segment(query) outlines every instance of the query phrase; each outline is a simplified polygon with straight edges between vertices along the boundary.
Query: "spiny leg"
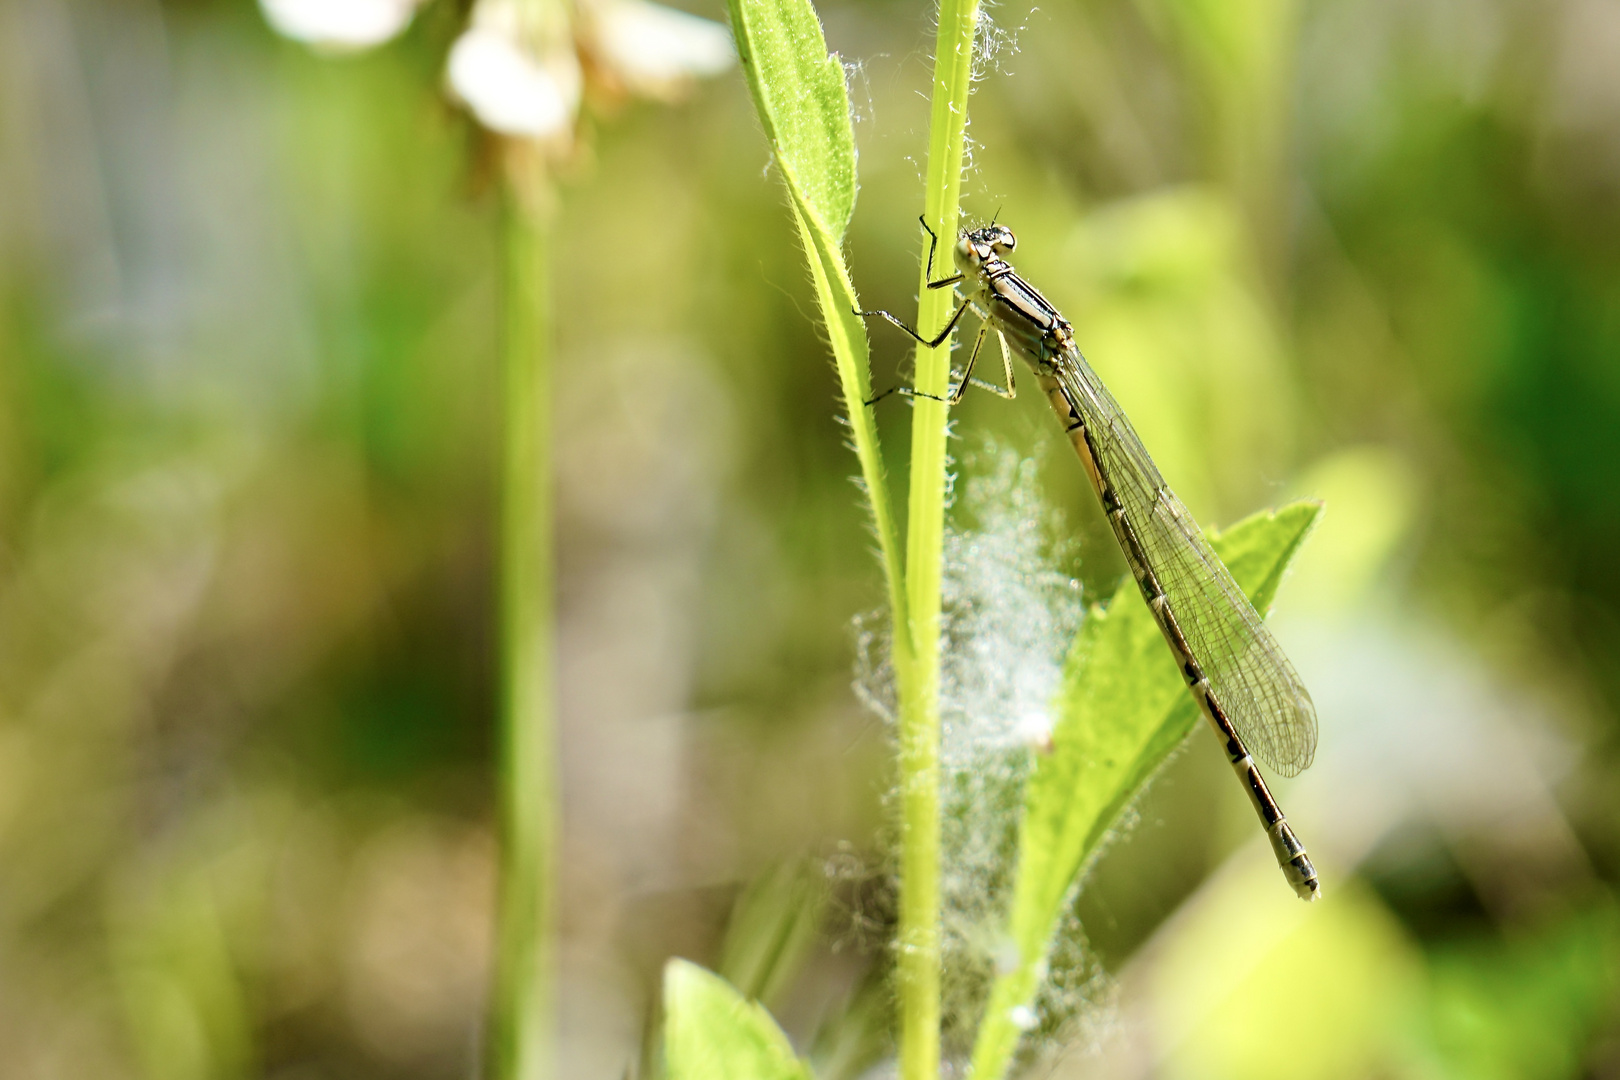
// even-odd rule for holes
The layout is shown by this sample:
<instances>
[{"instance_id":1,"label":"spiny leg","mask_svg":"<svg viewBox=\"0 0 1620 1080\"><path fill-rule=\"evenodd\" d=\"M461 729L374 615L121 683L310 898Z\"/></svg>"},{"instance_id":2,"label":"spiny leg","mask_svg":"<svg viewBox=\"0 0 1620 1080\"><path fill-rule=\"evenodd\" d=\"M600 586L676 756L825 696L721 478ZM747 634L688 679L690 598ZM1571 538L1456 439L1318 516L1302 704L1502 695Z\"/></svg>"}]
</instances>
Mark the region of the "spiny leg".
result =
<instances>
[{"instance_id":1,"label":"spiny leg","mask_svg":"<svg viewBox=\"0 0 1620 1080\"><path fill-rule=\"evenodd\" d=\"M1010 357L1006 350L1005 337L998 332L997 337L1002 343L1004 368L1008 381L1008 388L1004 389L988 381L976 378L972 374L984 339L992 328L987 320L982 325L962 378L948 397L948 404L955 405L961 400L969 384L990 391L1007 400L1013 399L1016 394L1016 387L1013 381Z\"/></svg>"},{"instance_id":2,"label":"spiny leg","mask_svg":"<svg viewBox=\"0 0 1620 1080\"><path fill-rule=\"evenodd\" d=\"M928 258L925 277L932 279L932 269L936 251L938 238L936 233L928 226L924 215L919 215L919 222L930 237L931 241ZM964 274L958 273L949 277L938 280L927 280L927 288L931 290L953 285L962 280Z\"/></svg>"},{"instance_id":3,"label":"spiny leg","mask_svg":"<svg viewBox=\"0 0 1620 1080\"><path fill-rule=\"evenodd\" d=\"M881 309L868 311L852 308L853 313L861 318L881 317L906 333L919 343L928 348L936 348L949 336L966 310L970 305L970 301L964 300L938 335L931 340L922 337L916 330L893 314Z\"/></svg>"},{"instance_id":4,"label":"spiny leg","mask_svg":"<svg viewBox=\"0 0 1620 1080\"><path fill-rule=\"evenodd\" d=\"M884 310L864 311L853 309L856 315L864 318L881 317L905 332L918 342L928 348L938 347L952 332L970 305L970 301L964 300L958 307L946 325L933 340L923 338L917 331L892 314ZM896 386L866 401L864 405L871 406L888 396L897 392L910 396L918 396L938 400L945 400L904 387Z\"/></svg>"},{"instance_id":5,"label":"spiny leg","mask_svg":"<svg viewBox=\"0 0 1620 1080\"><path fill-rule=\"evenodd\" d=\"M986 323L981 331L963 378L951 400L953 404L961 398L968 383L993 393L1005 400L1014 400L1016 396L1016 381L1014 375L1014 370L1005 336L998 331L996 337L1000 344L1003 359L1006 388L972 376L973 367L988 324Z\"/></svg>"}]
</instances>

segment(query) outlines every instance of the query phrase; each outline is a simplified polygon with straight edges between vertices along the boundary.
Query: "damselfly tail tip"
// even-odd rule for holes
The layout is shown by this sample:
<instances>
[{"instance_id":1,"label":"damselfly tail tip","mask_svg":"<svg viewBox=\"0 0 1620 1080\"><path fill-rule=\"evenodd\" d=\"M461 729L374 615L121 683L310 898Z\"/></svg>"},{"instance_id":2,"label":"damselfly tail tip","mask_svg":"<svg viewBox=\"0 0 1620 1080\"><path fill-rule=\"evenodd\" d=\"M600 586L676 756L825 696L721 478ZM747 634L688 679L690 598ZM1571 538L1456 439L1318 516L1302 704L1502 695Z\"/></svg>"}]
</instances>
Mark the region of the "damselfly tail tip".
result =
<instances>
[{"instance_id":1,"label":"damselfly tail tip","mask_svg":"<svg viewBox=\"0 0 1620 1080\"><path fill-rule=\"evenodd\" d=\"M1302 851L1299 855L1283 866L1284 873L1297 895L1306 902L1315 902L1320 896L1320 883L1312 864Z\"/></svg>"}]
</instances>

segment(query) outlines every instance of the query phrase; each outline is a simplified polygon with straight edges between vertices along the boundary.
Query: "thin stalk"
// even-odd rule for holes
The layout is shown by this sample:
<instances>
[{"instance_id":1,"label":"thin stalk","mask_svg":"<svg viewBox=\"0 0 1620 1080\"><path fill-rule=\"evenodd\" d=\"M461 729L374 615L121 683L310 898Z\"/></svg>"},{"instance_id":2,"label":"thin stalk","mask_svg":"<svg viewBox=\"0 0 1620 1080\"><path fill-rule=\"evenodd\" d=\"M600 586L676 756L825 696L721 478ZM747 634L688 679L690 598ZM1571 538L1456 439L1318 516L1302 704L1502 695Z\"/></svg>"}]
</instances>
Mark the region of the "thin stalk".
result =
<instances>
[{"instance_id":1,"label":"thin stalk","mask_svg":"<svg viewBox=\"0 0 1620 1080\"><path fill-rule=\"evenodd\" d=\"M921 396L914 399L910 468L906 576L909 659L897 652L897 663L911 670L899 673L902 840L899 970L901 1002L901 1080L937 1080L939 1073L940 864L939 691L939 651L947 408L943 400L949 383L951 340L933 349L917 348L915 385ZM949 271L950 250L957 228L972 61L979 10L978 0L940 0L925 206L925 220L940 238L941 273ZM925 333L946 323L952 305L951 290L928 290L926 258L919 293L918 327Z\"/></svg>"},{"instance_id":2,"label":"thin stalk","mask_svg":"<svg viewBox=\"0 0 1620 1080\"><path fill-rule=\"evenodd\" d=\"M494 990L487 1074L493 1080L544 1080L553 1074L553 982L552 925L557 821L554 747L552 507L547 232L544 221L542 178L525 182L514 168L504 226L502 383L504 413L501 490L499 579L501 708L498 768L501 856Z\"/></svg>"}]
</instances>

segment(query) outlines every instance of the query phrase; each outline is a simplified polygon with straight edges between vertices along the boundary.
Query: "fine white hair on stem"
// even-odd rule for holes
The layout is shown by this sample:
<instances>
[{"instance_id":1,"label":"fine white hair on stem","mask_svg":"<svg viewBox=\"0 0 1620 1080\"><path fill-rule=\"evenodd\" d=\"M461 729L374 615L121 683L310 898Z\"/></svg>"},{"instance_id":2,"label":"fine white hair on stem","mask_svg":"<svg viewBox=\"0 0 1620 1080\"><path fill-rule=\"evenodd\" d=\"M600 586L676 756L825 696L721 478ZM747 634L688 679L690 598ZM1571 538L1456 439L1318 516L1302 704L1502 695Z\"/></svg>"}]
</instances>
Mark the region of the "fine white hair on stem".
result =
<instances>
[{"instance_id":1,"label":"fine white hair on stem","mask_svg":"<svg viewBox=\"0 0 1620 1080\"><path fill-rule=\"evenodd\" d=\"M875 106L872 94L868 63L885 55L881 53L861 60L841 60L844 71L846 91L850 104L852 124L858 125L875 118Z\"/></svg>"},{"instance_id":2,"label":"fine white hair on stem","mask_svg":"<svg viewBox=\"0 0 1620 1080\"><path fill-rule=\"evenodd\" d=\"M1000 962L1005 965L1007 908L1016 871L1017 836L1023 786L1037 748L1031 732L1050 730L1050 704L1060 680L1064 657L1084 615L1079 586L1065 570L1075 553L1038 496L1036 463L986 438L949 475L958 500L944 543L941 688L942 972L941 996L944 1048L948 1057L967 1054ZM1071 914L1060 934L1040 994L1030 1010L1024 1057L1040 1056L1084 1029L1105 1006L1111 986ZM870 613L855 620L856 695L893 730L897 698L889 650L892 626L882 613Z\"/></svg>"},{"instance_id":3,"label":"fine white hair on stem","mask_svg":"<svg viewBox=\"0 0 1620 1080\"><path fill-rule=\"evenodd\" d=\"M999 25L992 12L996 5L992 0L983 0L979 11L971 76L973 81L982 81L991 71L1003 75L1012 74L1006 63L1019 53L1019 37L1028 27L1030 18L1038 8L1031 8L1023 23L1013 30Z\"/></svg>"},{"instance_id":4,"label":"fine white hair on stem","mask_svg":"<svg viewBox=\"0 0 1620 1080\"><path fill-rule=\"evenodd\" d=\"M965 1053L978 1026L998 963L1005 967L1007 909L1016 872L1016 851L1023 785L1035 753L1030 732L1050 729L1050 703L1059 683L1064 657L1084 615L1080 589L1066 570L1075 553L1071 545L1052 539L1065 534L1038 497L1037 464L986 438L964 461L961 505L946 539L944 575L945 636L941 694L943 793L942 809L944 973L942 1000L946 1044L952 1053ZM1104 995L1104 981L1076 921L1070 920L1039 998L1029 1010L1025 1055L1037 1055L1068 1034Z\"/></svg>"},{"instance_id":5,"label":"fine white hair on stem","mask_svg":"<svg viewBox=\"0 0 1620 1080\"><path fill-rule=\"evenodd\" d=\"M890 623L885 612L875 611L857 615L853 621L855 640L855 677L851 685L858 700L891 727L896 721L896 707L897 695L891 653Z\"/></svg>"},{"instance_id":6,"label":"fine white hair on stem","mask_svg":"<svg viewBox=\"0 0 1620 1080\"><path fill-rule=\"evenodd\" d=\"M948 768L977 758L980 747L1023 748L1031 716L1045 715L1059 679L1064 654L1081 618L1078 589L1071 576L1054 568L1049 519L1035 490L1035 464L987 441L970 459L962 511L976 523L972 530L954 526L947 533L944 559L945 658L942 675L942 713L945 724L942 754Z\"/></svg>"}]
</instances>

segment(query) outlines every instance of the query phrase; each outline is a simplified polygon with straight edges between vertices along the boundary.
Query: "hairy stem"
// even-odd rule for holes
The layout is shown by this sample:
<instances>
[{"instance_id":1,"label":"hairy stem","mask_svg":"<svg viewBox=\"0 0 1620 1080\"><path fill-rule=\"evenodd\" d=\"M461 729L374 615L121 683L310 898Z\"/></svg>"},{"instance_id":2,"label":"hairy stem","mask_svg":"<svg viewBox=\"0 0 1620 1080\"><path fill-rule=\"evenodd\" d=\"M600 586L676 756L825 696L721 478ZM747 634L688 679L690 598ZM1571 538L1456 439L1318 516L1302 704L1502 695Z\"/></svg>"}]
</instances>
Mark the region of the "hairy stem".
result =
<instances>
[{"instance_id":1,"label":"hairy stem","mask_svg":"<svg viewBox=\"0 0 1620 1080\"><path fill-rule=\"evenodd\" d=\"M948 390L951 340L932 348L918 347L910 467L906 575L909 657L897 649L901 701L900 758L902 821L901 908L898 964L901 1000L901 1072L903 1080L937 1080L939 1073L940 860L939 695L939 639L948 406L941 400ZM924 219L939 237L946 270L957 226L971 70L979 8L978 0L942 0L939 13ZM944 325L952 306L951 289L928 290L925 258L917 325L924 334Z\"/></svg>"}]
</instances>

